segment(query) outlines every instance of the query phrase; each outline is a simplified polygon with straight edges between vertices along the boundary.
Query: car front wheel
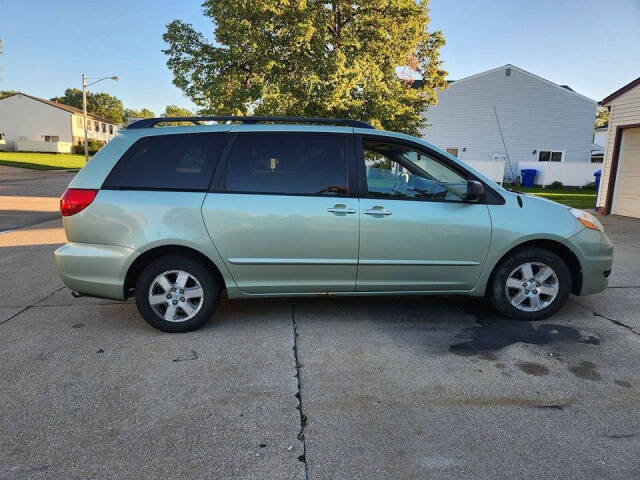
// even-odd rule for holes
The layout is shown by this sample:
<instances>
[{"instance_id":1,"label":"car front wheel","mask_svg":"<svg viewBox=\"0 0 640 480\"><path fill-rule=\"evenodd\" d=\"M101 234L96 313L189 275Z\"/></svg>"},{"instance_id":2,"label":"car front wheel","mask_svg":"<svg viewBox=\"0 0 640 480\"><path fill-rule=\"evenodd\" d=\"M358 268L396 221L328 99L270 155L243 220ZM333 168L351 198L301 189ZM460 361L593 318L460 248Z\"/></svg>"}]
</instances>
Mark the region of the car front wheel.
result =
<instances>
[{"instance_id":1,"label":"car front wheel","mask_svg":"<svg viewBox=\"0 0 640 480\"><path fill-rule=\"evenodd\" d=\"M530 247L521 250L501 262L493 274L488 295L495 308L508 317L520 320L539 320L547 318L555 313L564 305L571 291L572 276L565 262L555 254L545 249L534 247Z\"/></svg>"},{"instance_id":2,"label":"car front wheel","mask_svg":"<svg viewBox=\"0 0 640 480\"><path fill-rule=\"evenodd\" d=\"M214 313L219 302L220 294L220 288L211 272L195 259L179 255L170 255L156 259L145 268L137 279L135 291L136 304L140 313L149 324L158 329L168 332L184 332L194 330L201 327Z\"/></svg>"}]
</instances>

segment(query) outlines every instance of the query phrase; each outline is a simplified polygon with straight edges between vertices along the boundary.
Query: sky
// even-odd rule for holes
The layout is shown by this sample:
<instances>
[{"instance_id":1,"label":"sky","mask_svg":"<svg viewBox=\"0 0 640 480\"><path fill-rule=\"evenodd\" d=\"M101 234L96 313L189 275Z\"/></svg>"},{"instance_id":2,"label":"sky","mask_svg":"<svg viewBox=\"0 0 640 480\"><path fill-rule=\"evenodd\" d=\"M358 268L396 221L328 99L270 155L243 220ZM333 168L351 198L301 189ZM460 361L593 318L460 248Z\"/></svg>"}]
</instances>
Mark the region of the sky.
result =
<instances>
[{"instance_id":1,"label":"sky","mask_svg":"<svg viewBox=\"0 0 640 480\"><path fill-rule=\"evenodd\" d=\"M105 91L122 99L125 107L140 109L146 106L159 115L168 103L188 108L196 108L172 83L172 75L166 65L166 56L160 51L167 47L162 40L165 25L176 18L192 24L209 38L213 38L213 23L202 15L201 0L55 0L0 0L0 37L4 44L4 52L0 57L0 90L16 90L46 98L62 95L66 87L81 87L81 74L86 73L88 77L119 76L120 82L104 81L93 87L94 91ZM446 41L440 55L450 79L455 80L509 63L559 84L567 84L580 93L596 100L601 99L640 75L640 0L430 0L431 18L430 30L442 30Z\"/></svg>"}]
</instances>

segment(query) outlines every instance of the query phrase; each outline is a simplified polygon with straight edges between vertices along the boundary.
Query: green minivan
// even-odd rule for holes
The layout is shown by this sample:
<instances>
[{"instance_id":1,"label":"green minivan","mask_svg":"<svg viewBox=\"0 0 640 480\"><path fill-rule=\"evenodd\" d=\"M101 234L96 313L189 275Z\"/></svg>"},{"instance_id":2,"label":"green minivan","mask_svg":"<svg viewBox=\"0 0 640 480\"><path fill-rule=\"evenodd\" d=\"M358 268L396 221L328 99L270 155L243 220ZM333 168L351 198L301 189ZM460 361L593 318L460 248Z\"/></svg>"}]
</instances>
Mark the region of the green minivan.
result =
<instances>
[{"instance_id":1,"label":"green minivan","mask_svg":"<svg viewBox=\"0 0 640 480\"><path fill-rule=\"evenodd\" d=\"M570 294L585 295L605 290L611 269L613 248L596 216L540 198L506 190L454 157L419 138L376 129L358 120L274 117L183 117L143 119L122 130L76 175L60 200L68 243L55 250L55 259L60 276L74 294L123 300L134 295L139 312L149 324L167 332L196 330L215 313L223 289L230 298L331 295L461 294L487 298L503 315L520 320L539 320L559 311Z\"/></svg>"}]
</instances>

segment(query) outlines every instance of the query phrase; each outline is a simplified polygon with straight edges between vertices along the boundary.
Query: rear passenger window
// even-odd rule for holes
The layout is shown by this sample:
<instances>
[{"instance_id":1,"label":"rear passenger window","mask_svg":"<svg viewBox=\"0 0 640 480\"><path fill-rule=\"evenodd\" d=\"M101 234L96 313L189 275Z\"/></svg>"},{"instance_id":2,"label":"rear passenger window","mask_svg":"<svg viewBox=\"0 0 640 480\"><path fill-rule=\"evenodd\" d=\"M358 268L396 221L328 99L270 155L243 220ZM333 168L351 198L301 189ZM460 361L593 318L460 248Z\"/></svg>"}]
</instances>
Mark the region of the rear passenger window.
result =
<instances>
[{"instance_id":1,"label":"rear passenger window","mask_svg":"<svg viewBox=\"0 0 640 480\"><path fill-rule=\"evenodd\" d=\"M161 189L180 190L207 190L226 138L226 133L204 133L202 134L177 134L152 136L141 138L123 155L104 182L103 188Z\"/></svg>"},{"instance_id":2,"label":"rear passenger window","mask_svg":"<svg viewBox=\"0 0 640 480\"><path fill-rule=\"evenodd\" d=\"M234 144L227 164L226 181L226 191L231 192L311 195L327 195L338 196L347 194L347 168L346 137L342 135L320 134L297 134L275 133L271 134L239 134Z\"/></svg>"}]
</instances>

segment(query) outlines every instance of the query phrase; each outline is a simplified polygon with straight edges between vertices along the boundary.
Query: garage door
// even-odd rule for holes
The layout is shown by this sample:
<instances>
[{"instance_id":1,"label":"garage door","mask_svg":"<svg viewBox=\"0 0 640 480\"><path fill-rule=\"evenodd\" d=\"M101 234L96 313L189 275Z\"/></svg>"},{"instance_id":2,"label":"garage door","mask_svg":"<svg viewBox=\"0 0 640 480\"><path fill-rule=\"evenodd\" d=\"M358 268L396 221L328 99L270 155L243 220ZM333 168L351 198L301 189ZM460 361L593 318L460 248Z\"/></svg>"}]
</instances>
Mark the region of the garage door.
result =
<instances>
[{"instance_id":1,"label":"garage door","mask_svg":"<svg viewBox=\"0 0 640 480\"><path fill-rule=\"evenodd\" d=\"M615 214L640 218L640 128L631 128L623 131L617 172L612 211Z\"/></svg>"}]
</instances>

